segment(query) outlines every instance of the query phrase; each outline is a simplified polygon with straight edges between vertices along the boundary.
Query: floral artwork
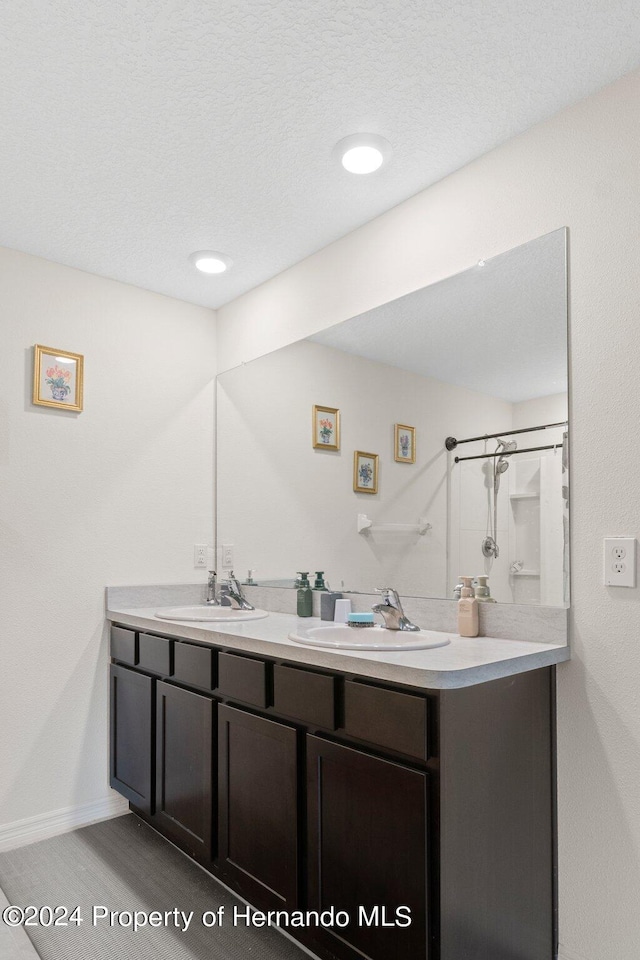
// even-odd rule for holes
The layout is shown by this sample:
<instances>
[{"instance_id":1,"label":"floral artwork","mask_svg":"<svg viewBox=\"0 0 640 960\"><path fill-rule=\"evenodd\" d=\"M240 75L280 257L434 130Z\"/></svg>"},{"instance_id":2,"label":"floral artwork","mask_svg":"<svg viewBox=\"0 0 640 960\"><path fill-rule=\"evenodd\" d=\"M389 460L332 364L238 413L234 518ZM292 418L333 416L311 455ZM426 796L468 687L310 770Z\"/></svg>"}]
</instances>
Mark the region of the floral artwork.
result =
<instances>
[{"instance_id":1,"label":"floral artwork","mask_svg":"<svg viewBox=\"0 0 640 960\"><path fill-rule=\"evenodd\" d=\"M56 366L47 368L45 381L51 388L52 399L61 401L66 399L71 390L69 383L71 376L71 370L67 369L61 369Z\"/></svg>"},{"instance_id":2,"label":"floral artwork","mask_svg":"<svg viewBox=\"0 0 640 960\"><path fill-rule=\"evenodd\" d=\"M378 455L355 450L354 457L354 473L353 488L355 492L376 494L378 491Z\"/></svg>"},{"instance_id":3,"label":"floral artwork","mask_svg":"<svg viewBox=\"0 0 640 960\"><path fill-rule=\"evenodd\" d=\"M415 447L415 428L413 427L401 424L395 424L394 432L395 442L394 460L398 462L409 463L415 463L416 456Z\"/></svg>"},{"instance_id":4,"label":"floral artwork","mask_svg":"<svg viewBox=\"0 0 640 960\"><path fill-rule=\"evenodd\" d=\"M371 486L373 475L373 468L370 462L364 461L360 463L358 474L359 484L364 487L368 487Z\"/></svg>"},{"instance_id":5,"label":"floral artwork","mask_svg":"<svg viewBox=\"0 0 640 960\"><path fill-rule=\"evenodd\" d=\"M340 448L339 428L340 426L340 412L337 408L323 407L315 405L313 408L313 447L336 451Z\"/></svg>"},{"instance_id":6,"label":"floral artwork","mask_svg":"<svg viewBox=\"0 0 640 960\"><path fill-rule=\"evenodd\" d=\"M319 435L321 442L325 444L329 444L334 436L335 432L335 423L333 419L330 418L326 418L319 421L320 426Z\"/></svg>"},{"instance_id":7,"label":"floral artwork","mask_svg":"<svg viewBox=\"0 0 640 960\"><path fill-rule=\"evenodd\" d=\"M82 355L36 345L34 351L33 403L38 405L59 408L79 413L82 409L83 377L83 359Z\"/></svg>"}]
</instances>

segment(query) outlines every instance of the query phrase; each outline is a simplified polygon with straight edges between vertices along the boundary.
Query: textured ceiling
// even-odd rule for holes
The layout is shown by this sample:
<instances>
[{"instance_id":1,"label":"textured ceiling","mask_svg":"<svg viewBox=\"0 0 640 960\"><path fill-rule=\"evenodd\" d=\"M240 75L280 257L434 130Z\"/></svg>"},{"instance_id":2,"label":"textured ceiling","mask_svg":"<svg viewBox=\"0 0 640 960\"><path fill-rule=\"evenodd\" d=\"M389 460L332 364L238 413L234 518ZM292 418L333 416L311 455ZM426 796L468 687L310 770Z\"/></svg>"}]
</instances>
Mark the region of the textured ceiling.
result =
<instances>
[{"instance_id":1,"label":"textured ceiling","mask_svg":"<svg viewBox=\"0 0 640 960\"><path fill-rule=\"evenodd\" d=\"M308 338L324 345L514 403L560 393L568 390L566 252L566 231L561 228L467 270L336 325Z\"/></svg>"},{"instance_id":2,"label":"textured ceiling","mask_svg":"<svg viewBox=\"0 0 640 960\"><path fill-rule=\"evenodd\" d=\"M442 0L219 0L215 3L191 0L25 0L17 4L5 0L0 9L0 124L0 244L208 306L221 305L348 232L526 128L640 65L640 9L636 0L473 0L455 4ZM375 176L360 178L345 173L330 157L336 141L356 131L380 132L394 145L393 161ZM186 259L192 250L219 249L235 261L229 275L213 279L197 275Z\"/></svg>"}]
</instances>

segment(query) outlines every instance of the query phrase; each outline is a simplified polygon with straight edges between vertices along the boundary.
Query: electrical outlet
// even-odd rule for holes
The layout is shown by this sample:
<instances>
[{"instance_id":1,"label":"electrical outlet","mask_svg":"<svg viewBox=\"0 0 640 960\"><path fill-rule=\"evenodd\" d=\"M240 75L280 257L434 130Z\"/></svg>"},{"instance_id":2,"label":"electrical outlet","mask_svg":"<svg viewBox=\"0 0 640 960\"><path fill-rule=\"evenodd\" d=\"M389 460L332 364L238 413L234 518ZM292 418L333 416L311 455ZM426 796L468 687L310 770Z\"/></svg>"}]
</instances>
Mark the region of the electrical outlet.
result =
<instances>
[{"instance_id":1,"label":"electrical outlet","mask_svg":"<svg viewBox=\"0 0 640 960\"><path fill-rule=\"evenodd\" d=\"M636 538L604 538L604 585L609 586L635 587L636 571Z\"/></svg>"},{"instance_id":2,"label":"electrical outlet","mask_svg":"<svg viewBox=\"0 0 640 960\"><path fill-rule=\"evenodd\" d=\"M233 552L234 548L232 544L223 544L221 550L222 548L222 564L223 568L231 569L234 565L233 558Z\"/></svg>"},{"instance_id":3,"label":"electrical outlet","mask_svg":"<svg viewBox=\"0 0 640 960\"><path fill-rule=\"evenodd\" d=\"M203 568L207 566L207 544L194 544L194 568Z\"/></svg>"}]
</instances>

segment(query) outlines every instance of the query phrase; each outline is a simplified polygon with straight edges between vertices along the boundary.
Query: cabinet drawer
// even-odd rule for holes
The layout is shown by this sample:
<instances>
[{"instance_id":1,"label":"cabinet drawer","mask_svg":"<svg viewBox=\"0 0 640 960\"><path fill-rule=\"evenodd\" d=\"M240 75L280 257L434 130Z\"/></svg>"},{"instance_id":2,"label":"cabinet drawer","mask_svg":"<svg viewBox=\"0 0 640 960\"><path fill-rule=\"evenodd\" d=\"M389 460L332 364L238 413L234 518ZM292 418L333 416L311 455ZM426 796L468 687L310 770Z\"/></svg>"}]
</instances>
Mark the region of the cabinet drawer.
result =
<instances>
[{"instance_id":1,"label":"cabinet drawer","mask_svg":"<svg viewBox=\"0 0 640 960\"><path fill-rule=\"evenodd\" d=\"M266 687L266 675L267 665L262 661L227 653L220 653L218 659L218 692L224 696L239 700L243 702L264 708L267 704Z\"/></svg>"},{"instance_id":2,"label":"cabinet drawer","mask_svg":"<svg viewBox=\"0 0 640 960\"><path fill-rule=\"evenodd\" d=\"M137 663L137 650L136 635L134 631L112 625L110 635L110 653L112 658L124 663L135 666Z\"/></svg>"},{"instance_id":3,"label":"cabinet drawer","mask_svg":"<svg viewBox=\"0 0 640 960\"><path fill-rule=\"evenodd\" d=\"M331 730L335 729L335 678L326 675L287 666L274 665L274 693L273 704L276 712L293 718Z\"/></svg>"},{"instance_id":4,"label":"cabinet drawer","mask_svg":"<svg viewBox=\"0 0 640 960\"><path fill-rule=\"evenodd\" d=\"M171 655L172 642L167 639L141 633L139 637L139 653L138 666L142 669L164 676L170 676L172 672Z\"/></svg>"},{"instance_id":5,"label":"cabinet drawer","mask_svg":"<svg viewBox=\"0 0 640 960\"><path fill-rule=\"evenodd\" d=\"M422 698L349 680L345 682L344 729L348 735L422 760L428 759L427 720L427 701Z\"/></svg>"},{"instance_id":6,"label":"cabinet drawer","mask_svg":"<svg viewBox=\"0 0 640 960\"><path fill-rule=\"evenodd\" d=\"M212 649L182 642L174 642L174 679L187 685L210 691L215 687L215 653Z\"/></svg>"}]
</instances>

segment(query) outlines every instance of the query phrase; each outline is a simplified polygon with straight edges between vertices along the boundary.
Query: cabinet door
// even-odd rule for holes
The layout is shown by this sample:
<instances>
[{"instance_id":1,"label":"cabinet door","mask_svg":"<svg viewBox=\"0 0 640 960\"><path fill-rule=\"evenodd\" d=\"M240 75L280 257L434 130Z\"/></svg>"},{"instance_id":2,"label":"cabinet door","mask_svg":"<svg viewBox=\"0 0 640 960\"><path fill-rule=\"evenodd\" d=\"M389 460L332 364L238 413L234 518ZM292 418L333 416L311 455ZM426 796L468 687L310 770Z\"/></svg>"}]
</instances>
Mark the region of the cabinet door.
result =
<instances>
[{"instance_id":1,"label":"cabinet door","mask_svg":"<svg viewBox=\"0 0 640 960\"><path fill-rule=\"evenodd\" d=\"M153 808L152 785L152 762L153 752L152 729L153 679L121 666L110 665L110 785L145 813L151 813Z\"/></svg>"},{"instance_id":2,"label":"cabinet door","mask_svg":"<svg viewBox=\"0 0 640 960\"><path fill-rule=\"evenodd\" d=\"M338 956L356 956L377 960L425 960L428 956L427 890L427 774L312 736L307 736L309 909L320 911L333 908L347 912L350 925L319 932L317 939ZM406 926L406 913L396 913L398 907L410 907L411 924Z\"/></svg>"},{"instance_id":3,"label":"cabinet door","mask_svg":"<svg viewBox=\"0 0 640 960\"><path fill-rule=\"evenodd\" d=\"M156 810L154 825L179 846L196 859L205 863L210 862L212 854L213 786L212 756L213 752L214 700L157 680L156 729Z\"/></svg>"},{"instance_id":4,"label":"cabinet door","mask_svg":"<svg viewBox=\"0 0 640 960\"><path fill-rule=\"evenodd\" d=\"M219 711L219 867L222 874L241 895L259 907L292 909L297 905L298 875L297 847L298 843L297 736L295 728L221 704Z\"/></svg>"}]
</instances>

